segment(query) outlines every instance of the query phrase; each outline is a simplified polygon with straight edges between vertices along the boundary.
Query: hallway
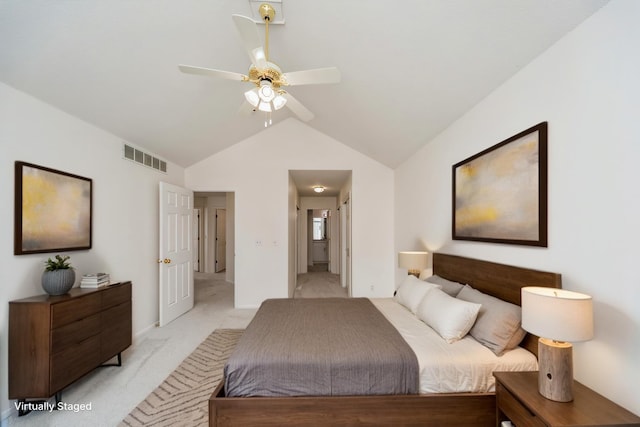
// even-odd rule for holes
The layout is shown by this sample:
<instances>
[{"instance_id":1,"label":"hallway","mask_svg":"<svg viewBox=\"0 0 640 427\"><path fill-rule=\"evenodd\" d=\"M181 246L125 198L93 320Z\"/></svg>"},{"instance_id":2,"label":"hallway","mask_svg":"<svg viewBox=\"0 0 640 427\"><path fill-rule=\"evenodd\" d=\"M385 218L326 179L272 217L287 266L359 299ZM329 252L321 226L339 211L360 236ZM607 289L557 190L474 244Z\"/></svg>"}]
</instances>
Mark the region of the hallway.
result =
<instances>
[{"instance_id":1,"label":"hallway","mask_svg":"<svg viewBox=\"0 0 640 427\"><path fill-rule=\"evenodd\" d=\"M340 275L328 272L325 267L323 271L311 271L297 276L297 285L294 294L294 298L311 298L348 297L347 289L342 287L340 283Z\"/></svg>"}]
</instances>

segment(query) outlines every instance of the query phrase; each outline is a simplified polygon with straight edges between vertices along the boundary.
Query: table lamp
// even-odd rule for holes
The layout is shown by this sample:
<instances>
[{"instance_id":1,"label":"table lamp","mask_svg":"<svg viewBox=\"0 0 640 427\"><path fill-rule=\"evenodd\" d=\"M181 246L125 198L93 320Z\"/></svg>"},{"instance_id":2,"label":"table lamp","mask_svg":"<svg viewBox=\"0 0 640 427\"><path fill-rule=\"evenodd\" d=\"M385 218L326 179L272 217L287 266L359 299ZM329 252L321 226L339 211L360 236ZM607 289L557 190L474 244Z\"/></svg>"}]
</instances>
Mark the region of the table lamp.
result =
<instances>
[{"instance_id":1,"label":"table lamp","mask_svg":"<svg viewBox=\"0 0 640 427\"><path fill-rule=\"evenodd\" d=\"M538 356L539 364L538 385L539 393L548 399L560 402L568 402L573 400L573 363L572 342L589 341L593 336L593 319L592 298L588 295L561 289L540 287L523 287L521 291L522 301L522 328L527 331L538 336Z\"/></svg>"},{"instance_id":2,"label":"table lamp","mask_svg":"<svg viewBox=\"0 0 640 427\"><path fill-rule=\"evenodd\" d=\"M407 269L409 274L419 277L421 271L427 268L428 262L428 252L422 251L406 251L398 253L398 267Z\"/></svg>"}]
</instances>

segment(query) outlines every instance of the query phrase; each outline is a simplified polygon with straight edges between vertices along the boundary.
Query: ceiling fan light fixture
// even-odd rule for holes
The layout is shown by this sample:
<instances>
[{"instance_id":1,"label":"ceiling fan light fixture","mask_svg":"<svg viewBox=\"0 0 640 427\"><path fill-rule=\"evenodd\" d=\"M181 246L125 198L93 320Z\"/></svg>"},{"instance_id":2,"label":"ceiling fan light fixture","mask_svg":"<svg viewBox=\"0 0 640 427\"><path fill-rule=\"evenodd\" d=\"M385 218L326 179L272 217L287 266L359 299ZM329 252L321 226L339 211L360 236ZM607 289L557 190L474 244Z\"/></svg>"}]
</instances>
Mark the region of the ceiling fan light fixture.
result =
<instances>
[{"instance_id":1,"label":"ceiling fan light fixture","mask_svg":"<svg viewBox=\"0 0 640 427\"><path fill-rule=\"evenodd\" d=\"M257 92L257 88L254 88L244 93L246 99L254 108L257 107L260 102L260 98Z\"/></svg>"},{"instance_id":2,"label":"ceiling fan light fixture","mask_svg":"<svg viewBox=\"0 0 640 427\"><path fill-rule=\"evenodd\" d=\"M271 104L272 103L268 102L261 101L258 106L258 110L265 112L271 112L272 110Z\"/></svg>"},{"instance_id":3,"label":"ceiling fan light fixture","mask_svg":"<svg viewBox=\"0 0 640 427\"><path fill-rule=\"evenodd\" d=\"M275 110L278 110L285 106L285 105L287 101L285 97L279 94L273 99L273 106Z\"/></svg>"},{"instance_id":4,"label":"ceiling fan light fixture","mask_svg":"<svg viewBox=\"0 0 640 427\"><path fill-rule=\"evenodd\" d=\"M276 94L272 87L271 82L270 82L266 80L260 83L260 87L258 91L258 94L260 98L263 102L270 102L275 98Z\"/></svg>"}]
</instances>

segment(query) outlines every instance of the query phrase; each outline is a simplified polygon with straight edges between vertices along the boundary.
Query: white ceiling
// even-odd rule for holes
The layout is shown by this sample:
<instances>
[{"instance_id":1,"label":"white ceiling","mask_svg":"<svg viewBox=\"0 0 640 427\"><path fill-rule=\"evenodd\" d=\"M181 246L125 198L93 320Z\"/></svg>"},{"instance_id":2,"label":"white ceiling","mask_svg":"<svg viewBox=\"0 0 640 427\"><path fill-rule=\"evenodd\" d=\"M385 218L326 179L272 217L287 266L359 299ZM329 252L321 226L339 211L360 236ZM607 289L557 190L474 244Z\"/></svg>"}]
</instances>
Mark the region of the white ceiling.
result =
<instances>
[{"instance_id":1,"label":"white ceiling","mask_svg":"<svg viewBox=\"0 0 640 427\"><path fill-rule=\"evenodd\" d=\"M298 190L299 196L304 197L314 196L327 197L334 197L339 195L340 191L344 186L351 176L352 171L348 170L290 170L289 172ZM315 193L313 189L316 185L325 187L325 191L321 193Z\"/></svg>"},{"instance_id":2,"label":"white ceiling","mask_svg":"<svg viewBox=\"0 0 640 427\"><path fill-rule=\"evenodd\" d=\"M308 125L391 167L397 166L534 58L606 3L602 0L414 0L396 1L282 0L286 24L270 26L270 59L286 72L331 66L341 69L342 83L334 85L292 87L288 91L316 115ZM231 18L232 13L252 16L248 0L55 0L0 0L0 80L173 162L186 167L264 129L260 112L246 117L236 113L250 84L179 73L179 63L246 73L250 62L242 47ZM291 116L286 107L273 115L275 122Z\"/></svg>"}]
</instances>

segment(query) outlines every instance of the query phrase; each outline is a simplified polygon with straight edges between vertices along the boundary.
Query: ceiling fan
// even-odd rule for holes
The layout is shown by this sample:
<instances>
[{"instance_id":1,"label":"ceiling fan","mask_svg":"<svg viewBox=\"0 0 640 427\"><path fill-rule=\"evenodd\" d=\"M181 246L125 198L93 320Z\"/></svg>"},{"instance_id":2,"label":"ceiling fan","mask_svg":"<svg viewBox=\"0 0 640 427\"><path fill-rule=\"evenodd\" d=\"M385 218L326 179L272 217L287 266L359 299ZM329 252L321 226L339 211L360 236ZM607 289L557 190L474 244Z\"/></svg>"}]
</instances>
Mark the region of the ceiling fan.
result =
<instances>
[{"instance_id":1,"label":"ceiling fan","mask_svg":"<svg viewBox=\"0 0 640 427\"><path fill-rule=\"evenodd\" d=\"M312 84L327 84L340 82L340 71L334 67L323 68L284 73L277 65L269 61L269 24L275 16L275 9L270 5L266 3L259 6L259 12L265 24L265 47L263 48L256 23L250 18L239 15L231 15L252 64L249 68L248 75L226 71L180 64L179 69L185 73L211 76L219 78L253 83L254 87L245 93L245 98L252 111L260 110L266 113L265 127L271 124L271 112L281 109L285 105L303 121L310 121L315 115L282 87Z\"/></svg>"}]
</instances>

